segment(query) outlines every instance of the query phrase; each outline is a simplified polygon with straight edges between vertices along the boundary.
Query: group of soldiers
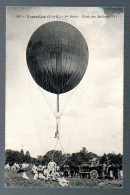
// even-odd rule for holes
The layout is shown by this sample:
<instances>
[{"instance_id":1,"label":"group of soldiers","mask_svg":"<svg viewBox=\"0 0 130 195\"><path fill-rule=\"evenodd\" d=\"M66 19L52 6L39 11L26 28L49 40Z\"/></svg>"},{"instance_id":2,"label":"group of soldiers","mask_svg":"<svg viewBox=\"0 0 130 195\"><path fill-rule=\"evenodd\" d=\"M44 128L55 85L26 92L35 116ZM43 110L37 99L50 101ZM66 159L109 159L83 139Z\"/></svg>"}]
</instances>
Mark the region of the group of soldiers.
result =
<instances>
[{"instance_id":1,"label":"group of soldiers","mask_svg":"<svg viewBox=\"0 0 130 195\"><path fill-rule=\"evenodd\" d=\"M34 175L33 179L35 180L39 178L40 179L49 180L50 178L53 180L55 180L56 178L65 177L63 178L73 177L77 177L79 176L83 178L86 177L88 177L89 174L87 174L93 170L96 170L98 174L98 177L115 179L122 178L123 178L123 176L122 165L113 164L108 160L104 161L101 165L98 158L94 158L89 161L89 162L85 164L85 168L84 166L70 166L66 164L62 165L63 166L58 166L55 162L51 161L49 162L47 166L39 165L40 166L33 165L32 168L32 172ZM16 163L15 162L13 166L9 166L9 164L8 163L5 167L5 169L16 170L18 169L18 173L23 171L23 177L26 179L28 179L25 170L29 165L30 164L24 163L22 164L21 167ZM82 169L83 168L85 169Z\"/></svg>"},{"instance_id":2,"label":"group of soldiers","mask_svg":"<svg viewBox=\"0 0 130 195\"><path fill-rule=\"evenodd\" d=\"M115 178L116 179L123 178L123 174L122 165L121 165L110 163L110 161L106 161L108 162L104 162L102 165L102 177L105 178L107 176L112 179Z\"/></svg>"}]
</instances>

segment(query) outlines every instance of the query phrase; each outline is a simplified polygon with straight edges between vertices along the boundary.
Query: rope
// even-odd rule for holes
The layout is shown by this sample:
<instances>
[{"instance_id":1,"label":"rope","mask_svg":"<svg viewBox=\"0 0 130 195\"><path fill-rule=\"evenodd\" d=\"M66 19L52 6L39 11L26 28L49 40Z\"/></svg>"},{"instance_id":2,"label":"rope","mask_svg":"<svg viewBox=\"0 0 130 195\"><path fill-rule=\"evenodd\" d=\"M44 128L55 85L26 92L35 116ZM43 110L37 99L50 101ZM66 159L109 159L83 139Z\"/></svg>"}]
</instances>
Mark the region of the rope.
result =
<instances>
[{"instance_id":1,"label":"rope","mask_svg":"<svg viewBox=\"0 0 130 195\"><path fill-rule=\"evenodd\" d=\"M55 145L54 150L52 154L52 161L53 159L54 154L58 141L58 137Z\"/></svg>"},{"instance_id":2,"label":"rope","mask_svg":"<svg viewBox=\"0 0 130 195\"><path fill-rule=\"evenodd\" d=\"M58 120L57 122L56 133L54 134L57 134L55 138L57 138L56 144L54 148L54 150L52 156L52 161L53 159L54 153L58 142L58 140L61 147L63 154L65 154L62 144L60 140L59 133L59 127ZM59 108L59 94L57 94L57 113L58 113L60 109ZM57 115L56 118L57 119ZM60 119L60 118L59 117L59 119Z\"/></svg>"},{"instance_id":3,"label":"rope","mask_svg":"<svg viewBox=\"0 0 130 195\"><path fill-rule=\"evenodd\" d=\"M59 142L61 146L63 153L65 154L63 147L59 138Z\"/></svg>"},{"instance_id":4,"label":"rope","mask_svg":"<svg viewBox=\"0 0 130 195\"><path fill-rule=\"evenodd\" d=\"M55 117L55 113L50 105L50 104L47 99L45 95L44 93L43 95L43 92L39 86L38 87L42 95L46 102L53 114Z\"/></svg>"},{"instance_id":5,"label":"rope","mask_svg":"<svg viewBox=\"0 0 130 195\"><path fill-rule=\"evenodd\" d=\"M59 139L59 142L63 151L63 154L65 154L65 152L63 148L62 144ZM64 157L66 157L64 161L64 165L65 164L67 160L67 156Z\"/></svg>"},{"instance_id":6,"label":"rope","mask_svg":"<svg viewBox=\"0 0 130 195\"><path fill-rule=\"evenodd\" d=\"M33 116L35 126L34 131L35 129L35 134L39 141L40 145L42 148L43 150L43 143L42 145L41 135L39 138L39 134L37 132L39 128L41 129L40 119L37 123L36 119L35 112L32 99L31 92L32 94L32 89L30 83L30 77L28 73L27 75L28 84L29 90L29 97L31 104L31 105Z\"/></svg>"},{"instance_id":7,"label":"rope","mask_svg":"<svg viewBox=\"0 0 130 195\"><path fill-rule=\"evenodd\" d=\"M56 147L58 143L58 140L61 147L63 154L65 154L65 153L64 149L60 140L60 138L57 138L57 140L55 146L53 150L52 157L52 161L55 159L53 159ZM64 160L64 165L67 160L67 155L66 158Z\"/></svg>"}]
</instances>

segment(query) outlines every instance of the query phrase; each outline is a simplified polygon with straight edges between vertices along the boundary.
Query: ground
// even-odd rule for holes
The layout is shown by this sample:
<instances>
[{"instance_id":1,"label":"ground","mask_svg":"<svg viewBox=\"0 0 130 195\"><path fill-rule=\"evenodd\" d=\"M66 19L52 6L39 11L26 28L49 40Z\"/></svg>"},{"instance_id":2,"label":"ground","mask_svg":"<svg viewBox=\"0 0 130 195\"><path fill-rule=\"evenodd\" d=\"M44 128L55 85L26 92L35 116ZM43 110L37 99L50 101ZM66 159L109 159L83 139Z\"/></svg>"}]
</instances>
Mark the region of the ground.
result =
<instances>
[{"instance_id":1,"label":"ground","mask_svg":"<svg viewBox=\"0 0 130 195\"><path fill-rule=\"evenodd\" d=\"M58 182L54 181L46 181L38 179L37 181L33 180L33 176L31 172L32 171L27 171L27 175L31 178L28 180L23 179L22 177L22 173L17 174L17 171L5 170L5 186L8 187L34 187L51 188L59 188L61 187ZM118 179L111 180L107 179L98 179L94 181L90 179L86 179L86 178L83 179L79 177L75 178L68 177L67 179L69 182L69 186L68 184L67 188L86 188L90 187L97 188L118 188L122 187L123 181L124 180Z\"/></svg>"}]
</instances>

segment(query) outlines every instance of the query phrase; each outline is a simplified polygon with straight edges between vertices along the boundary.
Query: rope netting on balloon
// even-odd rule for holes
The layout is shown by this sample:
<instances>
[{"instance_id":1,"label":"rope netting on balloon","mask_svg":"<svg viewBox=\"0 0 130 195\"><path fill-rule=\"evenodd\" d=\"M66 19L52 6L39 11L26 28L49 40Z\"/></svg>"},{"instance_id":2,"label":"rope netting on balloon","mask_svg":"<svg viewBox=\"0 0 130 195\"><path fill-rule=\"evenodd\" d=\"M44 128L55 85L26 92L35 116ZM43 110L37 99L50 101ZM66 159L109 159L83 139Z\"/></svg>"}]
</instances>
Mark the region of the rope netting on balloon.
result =
<instances>
[{"instance_id":1,"label":"rope netting on balloon","mask_svg":"<svg viewBox=\"0 0 130 195\"><path fill-rule=\"evenodd\" d=\"M76 87L82 78L85 72L88 59L88 49L84 39L80 32L73 27L69 24L66 24L62 22L56 22L50 23L44 25L37 29L37 30L32 37L28 45L27 54L27 60L29 69L36 83L46 90L52 93L59 94L66 92ZM42 35L42 39L39 35L39 38L35 35L41 33Z\"/></svg>"}]
</instances>

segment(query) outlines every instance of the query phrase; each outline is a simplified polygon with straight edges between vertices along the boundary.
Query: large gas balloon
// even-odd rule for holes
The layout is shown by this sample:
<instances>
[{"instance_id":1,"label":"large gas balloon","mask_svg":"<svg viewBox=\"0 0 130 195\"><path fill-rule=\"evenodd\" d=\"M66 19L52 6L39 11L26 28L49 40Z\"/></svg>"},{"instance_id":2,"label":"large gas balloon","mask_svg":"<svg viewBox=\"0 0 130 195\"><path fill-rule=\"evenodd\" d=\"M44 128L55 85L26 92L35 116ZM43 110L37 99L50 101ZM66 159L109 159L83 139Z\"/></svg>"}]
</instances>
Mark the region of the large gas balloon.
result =
<instances>
[{"instance_id":1,"label":"large gas balloon","mask_svg":"<svg viewBox=\"0 0 130 195\"><path fill-rule=\"evenodd\" d=\"M44 89L52 93L59 94L67 92L71 90L79 84L85 73L87 67L88 61L88 49L87 44L82 34L73 26L67 23L59 21L55 21L44 24L37 29L32 35L29 41L26 52L27 65L33 78L38 85Z\"/></svg>"}]
</instances>

